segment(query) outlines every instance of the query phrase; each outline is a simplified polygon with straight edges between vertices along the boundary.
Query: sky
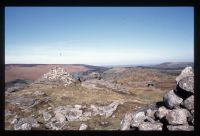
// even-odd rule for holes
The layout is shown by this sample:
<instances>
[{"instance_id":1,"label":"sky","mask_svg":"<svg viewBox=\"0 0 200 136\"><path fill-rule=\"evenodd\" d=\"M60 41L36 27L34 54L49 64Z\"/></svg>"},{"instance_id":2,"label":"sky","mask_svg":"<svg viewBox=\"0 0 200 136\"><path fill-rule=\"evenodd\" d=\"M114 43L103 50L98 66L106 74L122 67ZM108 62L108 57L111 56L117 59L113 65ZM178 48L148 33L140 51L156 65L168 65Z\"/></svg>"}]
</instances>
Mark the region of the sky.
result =
<instances>
[{"instance_id":1,"label":"sky","mask_svg":"<svg viewBox=\"0 0 200 136\"><path fill-rule=\"evenodd\" d=\"M190 61L194 61L194 14L193 7L5 7L5 64L78 64L101 65L130 65L155 64L165 62Z\"/></svg>"}]
</instances>

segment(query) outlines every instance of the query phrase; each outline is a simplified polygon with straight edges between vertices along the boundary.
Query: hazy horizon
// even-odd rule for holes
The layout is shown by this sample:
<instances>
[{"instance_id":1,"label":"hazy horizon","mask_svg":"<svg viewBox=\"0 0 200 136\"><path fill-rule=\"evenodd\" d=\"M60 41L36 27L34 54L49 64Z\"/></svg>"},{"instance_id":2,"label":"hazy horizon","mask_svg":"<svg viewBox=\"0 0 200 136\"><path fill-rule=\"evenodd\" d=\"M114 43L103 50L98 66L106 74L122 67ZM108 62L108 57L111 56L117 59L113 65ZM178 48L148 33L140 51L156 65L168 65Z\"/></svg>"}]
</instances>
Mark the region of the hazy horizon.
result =
<instances>
[{"instance_id":1,"label":"hazy horizon","mask_svg":"<svg viewBox=\"0 0 200 136\"><path fill-rule=\"evenodd\" d=\"M165 62L194 62L194 12L192 7L5 7L5 64L83 64L99 66L104 65L146 65L157 64Z\"/></svg>"}]
</instances>

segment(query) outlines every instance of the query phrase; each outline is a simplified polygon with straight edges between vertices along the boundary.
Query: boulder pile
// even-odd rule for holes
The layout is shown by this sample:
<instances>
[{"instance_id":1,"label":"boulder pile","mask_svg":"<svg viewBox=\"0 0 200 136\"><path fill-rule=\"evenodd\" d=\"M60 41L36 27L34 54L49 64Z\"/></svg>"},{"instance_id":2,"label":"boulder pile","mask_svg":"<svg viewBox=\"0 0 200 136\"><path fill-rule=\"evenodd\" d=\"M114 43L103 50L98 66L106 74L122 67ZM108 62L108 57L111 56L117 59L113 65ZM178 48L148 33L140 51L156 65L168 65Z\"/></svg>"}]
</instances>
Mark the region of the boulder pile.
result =
<instances>
[{"instance_id":1,"label":"boulder pile","mask_svg":"<svg viewBox=\"0 0 200 136\"><path fill-rule=\"evenodd\" d=\"M166 131L175 131L179 130L184 131L193 131L194 129L194 74L192 68L193 67L186 67L176 79L177 85L176 89L168 92L164 95L163 100L163 101L144 108L132 113L126 113L124 117L121 122L120 130L141 130L141 131L145 130L150 131L148 130L159 131L163 130Z\"/></svg>"},{"instance_id":2,"label":"boulder pile","mask_svg":"<svg viewBox=\"0 0 200 136\"><path fill-rule=\"evenodd\" d=\"M45 74L38 80L37 81L36 83L46 83L51 82L51 83L53 82L54 84L59 83L59 84L62 83L65 85L63 86L67 86L71 84L76 82L76 81L71 74L70 74L64 70L64 68L59 67L56 67L52 68L49 72Z\"/></svg>"}]
</instances>

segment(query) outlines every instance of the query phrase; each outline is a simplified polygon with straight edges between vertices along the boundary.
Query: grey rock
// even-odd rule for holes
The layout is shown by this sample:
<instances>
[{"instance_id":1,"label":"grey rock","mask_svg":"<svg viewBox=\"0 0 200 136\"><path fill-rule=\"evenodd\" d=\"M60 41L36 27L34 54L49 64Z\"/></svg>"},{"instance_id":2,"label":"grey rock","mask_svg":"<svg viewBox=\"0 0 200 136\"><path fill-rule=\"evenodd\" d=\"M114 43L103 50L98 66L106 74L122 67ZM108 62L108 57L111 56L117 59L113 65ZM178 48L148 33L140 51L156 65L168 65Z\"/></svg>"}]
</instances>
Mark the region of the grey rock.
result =
<instances>
[{"instance_id":1,"label":"grey rock","mask_svg":"<svg viewBox=\"0 0 200 136\"><path fill-rule=\"evenodd\" d=\"M161 123L153 123L147 122L143 122L138 126L138 130L147 131L161 131L162 130L163 124Z\"/></svg>"},{"instance_id":2,"label":"grey rock","mask_svg":"<svg viewBox=\"0 0 200 136\"><path fill-rule=\"evenodd\" d=\"M45 121L49 121L51 119L52 115L48 112L43 112L43 117Z\"/></svg>"},{"instance_id":3,"label":"grey rock","mask_svg":"<svg viewBox=\"0 0 200 136\"><path fill-rule=\"evenodd\" d=\"M192 76L187 76L189 77L185 77L181 79L178 83L178 87L187 92L194 93L194 77Z\"/></svg>"},{"instance_id":4,"label":"grey rock","mask_svg":"<svg viewBox=\"0 0 200 136\"><path fill-rule=\"evenodd\" d=\"M145 118L145 113L142 111L138 112L136 112L133 114L133 118L131 123L131 127L138 127L143 121L144 123L144 121L146 117Z\"/></svg>"},{"instance_id":5,"label":"grey rock","mask_svg":"<svg viewBox=\"0 0 200 136\"><path fill-rule=\"evenodd\" d=\"M194 126L184 125L172 126L174 125L168 125L167 128L169 131L180 131L178 130L185 131L193 131L194 130Z\"/></svg>"},{"instance_id":6,"label":"grey rock","mask_svg":"<svg viewBox=\"0 0 200 136\"><path fill-rule=\"evenodd\" d=\"M67 110L65 116L68 122L69 121L74 121L79 120L79 119L82 115L82 110L76 109L70 109L72 110Z\"/></svg>"},{"instance_id":7,"label":"grey rock","mask_svg":"<svg viewBox=\"0 0 200 136\"><path fill-rule=\"evenodd\" d=\"M169 124L176 125L188 124L187 120L187 116L188 118L190 113L188 113L190 112L185 109L175 109L173 110L166 115L166 120L167 120Z\"/></svg>"},{"instance_id":8,"label":"grey rock","mask_svg":"<svg viewBox=\"0 0 200 136\"><path fill-rule=\"evenodd\" d=\"M44 96L46 94L44 92L40 91L35 91L33 94L37 96Z\"/></svg>"},{"instance_id":9,"label":"grey rock","mask_svg":"<svg viewBox=\"0 0 200 136\"><path fill-rule=\"evenodd\" d=\"M16 86L12 87L7 88L6 92L7 91L9 93L15 92L20 90L24 88L24 87L19 86Z\"/></svg>"},{"instance_id":10,"label":"grey rock","mask_svg":"<svg viewBox=\"0 0 200 136\"><path fill-rule=\"evenodd\" d=\"M176 81L177 83L182 79L185 77L191 76L195 76L194 75L192 67L186 67L186 68L182 70L180 75L176 77Z\"/></svg>"},{"instance_id":11,"label":"grey rock","mask_svg":"<svg viewBox=\"0 0 200 136\"><path fill-rule=\"evenodd\" d=\"M120 124L120 130L129 130L130 128L131 122L133 118L133 114L131 113L126 113Z\"/></svg>"},{"instance_id":12,"label":"grey rock","mask_svg":"<svg viewBox=\"0 0 200 136\"><path fill-rule=\"evenodd\" d=\"M145 115L154 119L155 119L155 114L157 110L152 110L150 107L148 110L147 108Z\"/></svg>"},{"instance_id":13,"label":"grey rock","mask_svg":"<svg viewBox=\"0 0 200 136\"><path fill-rule=\"evenodd\" d=\"M81 124L79 130L86 130L88 127L86 124Z\"/></svg>"},{"instance_id":14,"label":"grey rock","mask_svg":"<svg viewBox=\"0 0 200 136\"><path fill-rule=\"evenodd\" d=\"M163 106L162 107L161 106L155 114L156 117L160 119L164 118L171 110L168 109Z\"/></svg>"},{"instance_id":15,"label":"grey rock","mask_svg":"<svg viewBox=\"0 0 200 136\"><path fill-rule=\"evenodd\" d=\"M178 96L174 93L174 90L172 90L170 91L164 95L163 100L164 103L166 107L170 108L171 109L180 105L183 100L183 99Z\"/></svg>"},{"instance_id":16,"label":"grey rock","mask_svg":"<svg viewBox=\"0 0 200 136\"><path fill-rule=\"evenodd\" d=\"M55 116L56 120L60 122L61 123L65 122L66 120L65 115L63 115L63 114L59 112L55 112Z\"/></svg>"},{"instance_id":17,"label":"grey rock","mask_svg":"<svg viewBox=\"0 0 200 136\"><path fill-rule=\"evenodd\" d=\"M63 130L61 129L65 126L65 122L62 123L58 122L52 123L54 122L47 122L49 123L45 124L45 127L52 130Z\"/></svg>"},{"instance_id":18,"label":"grey rock","mask_svg":"<svg viewBox=\"0 0 200 136\"><path fill-rule=\"evenodd\" d=\"M148 122L155 123L155 120L152 118L148 116L145 117L145 122Z\"/></svg>"},{"instance_id":19,"label":"grey rock","mask_svg":"<svg viewBox=\"0 0 200 136\"><path fill-rule=\"evenodd\" d=\"M20 118L16 123L15 121L14 128L16 130L22 130L26 128L29 129L30 127L33 128L31 127L38 128L40 126L34 118L30 117L26 118ZM26 125L23 125L24 124ZM27 125L28 124L30 125Z\"/></svg>"},{"instance_id":20,"label":"grey rock","mask_svg":"<svg viewBox=\"0 0 200 136\"><path fill-rule=\"evenodd\" d=\"M193 95L191 96L185 100L184 101L184 107L185 107L189 110L193 110L194 108L194 96Z\"/></svg>"},{"instance_id":21,"label":"grey rock","mask_svg":"<svg viewBox=\"0 0 200 136\"><path fill-rule=\"evenodd\" d=\"M92 111L93 116L100 115L101 116L105 115L106 117L107 118L111 116L112 116L113 112L116 110L119 104L119 102L113 102L107 106L98 106L92 105L90 106L93 112Z\"/></svg>"},{"instance_id":22,"label":"grey rock","mask_svg":"<svg viewBox=\"0 0 200 136\"><path fill-rule=\"evenodd\" d=\"M21 126L21 130L31 130L31 125L27 123L25 123Z\"/></svg>"}]
</instances>

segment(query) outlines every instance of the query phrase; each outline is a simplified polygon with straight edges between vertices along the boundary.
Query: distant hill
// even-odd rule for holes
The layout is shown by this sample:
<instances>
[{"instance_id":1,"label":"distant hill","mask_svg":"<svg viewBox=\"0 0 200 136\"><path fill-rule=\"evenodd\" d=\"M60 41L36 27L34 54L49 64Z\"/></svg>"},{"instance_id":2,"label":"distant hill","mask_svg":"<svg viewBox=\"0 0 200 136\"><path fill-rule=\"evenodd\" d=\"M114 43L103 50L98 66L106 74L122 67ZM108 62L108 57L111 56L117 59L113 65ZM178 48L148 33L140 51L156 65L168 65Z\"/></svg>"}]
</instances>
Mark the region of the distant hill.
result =
<instances>
[{"instance_id":1,"label":"distant hill","mask_svg":"<svg viewBox=\"0 0 200 136\"><path fill-rule=\"evenodd\" d=\"M52 68L56 66L64 68L67 72L72 73L80 72L95 71L103 72L104 71L108 69L104 67L102 67L94 66L82 64L6 64L5 67L5 80L6 82L11 81L18 79L27 80L35 80L39 78L41 76L46 73Z\"/></svg>"},{"instance_id":2,"label":"distant hill","mask_svg":"<svg viewBox=\"0 0 200 136\"><path fill-rule=\"evenodd\" d=\"M194 67L194 63L192 62L166 62L159 64L155 65L143 66L139 66L137 67L148 68L162 69L169 70L167 69L172 69L177 70L182 69L188 66Z\"/></svg>"}]
</instances>

